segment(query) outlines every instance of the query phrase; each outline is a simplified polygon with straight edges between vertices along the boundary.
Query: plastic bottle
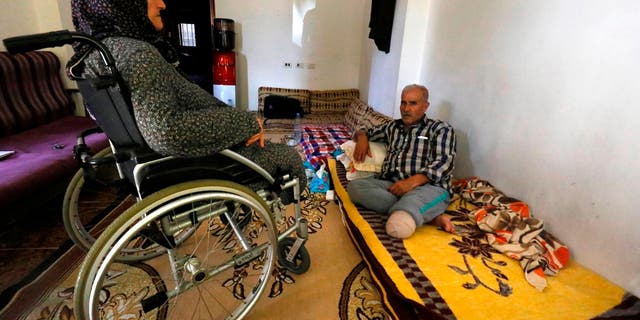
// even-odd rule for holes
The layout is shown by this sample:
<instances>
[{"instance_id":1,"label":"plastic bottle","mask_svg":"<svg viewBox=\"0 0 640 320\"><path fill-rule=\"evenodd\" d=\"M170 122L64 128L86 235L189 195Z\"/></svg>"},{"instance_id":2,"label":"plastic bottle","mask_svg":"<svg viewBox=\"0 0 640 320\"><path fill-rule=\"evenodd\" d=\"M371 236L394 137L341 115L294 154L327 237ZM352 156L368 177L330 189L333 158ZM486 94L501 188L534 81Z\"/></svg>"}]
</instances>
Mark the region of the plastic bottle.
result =
<instances>
[{"instance_id":1,"label":"plastic bottle","mask_svg":"<svg viewBox=\"0 0 640 320\"><path fill-rule=\"evenodd\" d=\"M301 126L301 117L300 113L296 113L296 116L293 131L293 139L295 143L296 144L300 143L301 137L302 137Z\"/></svg>"}]
</instances>

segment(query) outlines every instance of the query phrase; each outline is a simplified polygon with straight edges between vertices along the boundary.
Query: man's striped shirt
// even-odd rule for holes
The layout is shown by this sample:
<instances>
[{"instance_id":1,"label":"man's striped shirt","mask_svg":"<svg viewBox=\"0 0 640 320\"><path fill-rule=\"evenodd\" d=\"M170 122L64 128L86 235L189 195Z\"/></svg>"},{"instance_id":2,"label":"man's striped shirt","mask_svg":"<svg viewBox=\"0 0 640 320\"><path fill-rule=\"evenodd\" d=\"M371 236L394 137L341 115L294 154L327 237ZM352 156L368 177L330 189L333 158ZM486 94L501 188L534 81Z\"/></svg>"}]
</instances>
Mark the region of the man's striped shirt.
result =
<instances>
[{"instance_id":1,"label":"man's striped shirt","mask_svg":"<svg viewBox=\"0 0 640 320\"><path fill-rule=\"evenodd\" d=\"M404 179L421 172L429 179L429 183L443 188L451 192L451 183L456 151L456 139L453 127L446 122L430 119L425 116L422 121L405 131L403 121L399 119L366 130L370 141L377 141L387 143L387 154L383 163L380 178L393 181Z\"/></svg>"}]
</instances>

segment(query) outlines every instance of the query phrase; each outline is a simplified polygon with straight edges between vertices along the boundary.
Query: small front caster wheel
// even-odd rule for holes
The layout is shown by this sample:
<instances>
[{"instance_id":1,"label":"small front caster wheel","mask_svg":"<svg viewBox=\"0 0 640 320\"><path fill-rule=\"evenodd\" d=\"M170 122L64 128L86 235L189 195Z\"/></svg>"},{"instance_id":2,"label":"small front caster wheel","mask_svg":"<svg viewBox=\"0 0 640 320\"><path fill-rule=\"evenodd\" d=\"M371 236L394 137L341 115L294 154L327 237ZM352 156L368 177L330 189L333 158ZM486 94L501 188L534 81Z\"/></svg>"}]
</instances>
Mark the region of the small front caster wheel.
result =
<instances>
[{"instance_id":1,"label":"small front caster wheel","mask_svg":"<svg viewBox=\"0 0 640 320\"><path fill-rule=\"evenodd\" d=\"M280 264L285 268L291 272L295 274L303 274L309 269L310 265L310 256L306 248L302 245L299 249L297 253L290 262L287 258L291 249L294 245L296 241L296 238L288 237L281 240L278 245L278 259Z\"/></svg>"}]
</instances>

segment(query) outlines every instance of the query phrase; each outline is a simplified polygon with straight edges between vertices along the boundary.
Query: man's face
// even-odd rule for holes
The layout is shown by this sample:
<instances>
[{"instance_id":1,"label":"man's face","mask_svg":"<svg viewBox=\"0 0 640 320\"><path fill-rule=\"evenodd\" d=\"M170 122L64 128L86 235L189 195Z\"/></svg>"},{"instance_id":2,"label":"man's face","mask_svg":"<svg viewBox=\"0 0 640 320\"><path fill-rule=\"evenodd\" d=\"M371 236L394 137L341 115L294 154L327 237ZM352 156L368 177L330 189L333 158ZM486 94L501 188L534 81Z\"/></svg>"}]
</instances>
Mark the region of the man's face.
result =
<instances>
[{"instance_id":1,"label":"man's face","mask_svg":"<svg viewBox=\"0 0 640 320\"><path fill-rule=\"evenodd\" d=\"M429 105L429 102L423 99L422 91L420 89L414 88L405 91L402 95L400 108L402 121L407 126L413 125L419 122L423 117Z\"/></svg>"}]
</instances>

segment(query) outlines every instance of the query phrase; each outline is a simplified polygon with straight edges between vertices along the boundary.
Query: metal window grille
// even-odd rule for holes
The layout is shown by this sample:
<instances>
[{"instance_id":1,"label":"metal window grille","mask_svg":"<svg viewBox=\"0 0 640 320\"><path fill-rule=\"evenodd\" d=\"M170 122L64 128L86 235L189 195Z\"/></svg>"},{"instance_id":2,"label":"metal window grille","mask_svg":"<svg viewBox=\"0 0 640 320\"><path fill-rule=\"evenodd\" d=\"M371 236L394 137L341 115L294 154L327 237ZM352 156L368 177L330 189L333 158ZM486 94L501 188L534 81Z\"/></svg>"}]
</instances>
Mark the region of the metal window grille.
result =
<instances>
[{"instance_id":1,"label":"metal window grille","mask_svg":"<svg viewBox=\"0 0 640 320\"><path fill-rule=\"evenodd\" d=\"M195 24L185 23L181 23L178 25L179 35L179 39L181 46L186 47L196 47L195 28Z\"/></svg>"}]
</instances>

